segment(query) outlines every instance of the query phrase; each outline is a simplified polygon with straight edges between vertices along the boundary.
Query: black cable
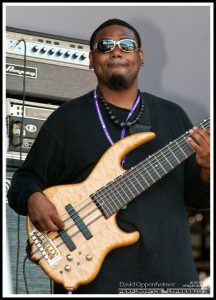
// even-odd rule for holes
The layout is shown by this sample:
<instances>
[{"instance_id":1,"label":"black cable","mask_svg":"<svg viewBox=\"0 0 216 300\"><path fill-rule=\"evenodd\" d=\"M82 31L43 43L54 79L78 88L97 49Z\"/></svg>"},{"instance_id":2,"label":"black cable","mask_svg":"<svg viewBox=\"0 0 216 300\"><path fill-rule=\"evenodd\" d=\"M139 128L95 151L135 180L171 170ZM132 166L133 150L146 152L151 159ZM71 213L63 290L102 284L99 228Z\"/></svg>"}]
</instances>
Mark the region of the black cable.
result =
<instances>
[{"instance_id":1,"label":"black cable","mask_svg":"<svg viewBox=\"0 0 216 300\"><path fill-rule=\"evenodd\" d=\"M53 294L53 282L51 278L50 281L50 294Z\"/></svg>"},{"instance_id":2,"label":"black cable","mask_svg":"<svg viewBox=\"0 0 216 300\"><path fill-rule=\"evenodd\" d=\"M17 224L17 253L16 268L16 287L15 291L17 295L18 293L18 283L19 267L19 256L20 240L20 216L18 213Z\"/></svg>"},{"instance_id":3,"label":"black cable","mask_svg":"<svg viewBox=\"0 0 216 300\"><path fill-rule=\"evenodd\" d=\"M26 289L26 293L29 294L28 286L26 277L25 272L25 267L26 261L28 258L28 256L26 256L23 262L23 272L25 285Z\"/></svg>"},{"instance_id":4,"label":"black cable","mask_svg":"<svg viewBox=\"0 0 216 300\"><path fill-rule=\"evenodd\" d=\"M22 160L22 152L23 136L24 120L24 112L25 102L25 98L26 90L25 92L26 74L26 41L24 39L20 39L22 40L19 40L19 42L24 42L24 68L23 85L23 91L22 108L22 115L21 119L20 136L20 164Z\"/></svg>"},{"instance_id":5,"label":"black cable","mask_svg":"<svg viewBox=\"0 0 216 300\"><path fill-rule=\"evenodd\" d=\"M17 145L20 146L20 167L22 163L22 151L23 135L24 119L24 115L25 97L25 89L26 71L26 42L24 39L20 39L15 45L17 47L20 42L24 42L24 66L23 85L23 95L22 110L22 114L20 132L20 143ZM17 251L16 270L16 286L15 291L17 295L18 293L18 284L19 266L19 260L20 242L20 216L18 213L17 222Z\"/></svg>"}]
</instances>

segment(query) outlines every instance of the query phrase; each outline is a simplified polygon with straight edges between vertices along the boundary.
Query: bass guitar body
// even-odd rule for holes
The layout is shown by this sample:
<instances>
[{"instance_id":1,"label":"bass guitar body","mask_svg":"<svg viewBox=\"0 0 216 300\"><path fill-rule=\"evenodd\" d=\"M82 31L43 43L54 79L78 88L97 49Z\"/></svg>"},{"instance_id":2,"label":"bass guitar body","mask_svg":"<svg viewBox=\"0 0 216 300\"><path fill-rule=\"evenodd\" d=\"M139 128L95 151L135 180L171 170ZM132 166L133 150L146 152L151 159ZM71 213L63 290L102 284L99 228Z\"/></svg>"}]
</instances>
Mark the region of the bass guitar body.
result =
<instances>
[{"instance_id":1,"label":"bass guitar body","mask_svg":"<svg viewBox=\"0 0 216 300\"><path fill-rule=\"evenodd\" d=\"M156 137L154 133L138 133L127 137L119 141L107 150L95 167L89 176L84 182L77 184L71 184L55 186L45 189L43 192L47 197L56 207L58 213L64 222L64 229L57 232L39 232L33 225L27 216L27 230L28 238L31 248L31 259L37 262L38 264L51 279L61 284L68 290L75 290L81 285L87 284L93 280L97 275L107 254L112 250L116 248L126 246L135 243L139 238L139 232L126 233L117 226L116 219L116 212L108 217L102 213L104 212L99 208L103 206L103 202L100 202L100 207L92 199L91 195L126 172L121 166L121 162L124 156L131 151L142 144Z\"/></svg>"}]
</instances>

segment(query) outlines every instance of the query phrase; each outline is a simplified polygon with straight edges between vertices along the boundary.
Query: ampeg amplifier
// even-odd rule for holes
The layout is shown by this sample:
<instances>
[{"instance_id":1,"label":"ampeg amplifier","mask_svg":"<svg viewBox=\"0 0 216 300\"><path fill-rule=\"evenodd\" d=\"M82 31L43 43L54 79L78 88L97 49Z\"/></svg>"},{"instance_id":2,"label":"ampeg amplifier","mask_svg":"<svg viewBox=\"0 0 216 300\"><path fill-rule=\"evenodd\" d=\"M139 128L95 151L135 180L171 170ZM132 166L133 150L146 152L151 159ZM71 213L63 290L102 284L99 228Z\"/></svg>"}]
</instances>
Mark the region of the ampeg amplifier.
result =
<instances>
[{"instance_id":1,"label":"ampeg amplifier","mask_svg":"<svg viewBox=\"0 0 216 300\"><path fill-rule=\"evenodd\" d=\"M23 76L25 72L26 79L26 96L35 98L62 102L67 101L82 95L95 88L96 84L96 77L93 71L89 69L89 53L90 49L88 41L42 33L9 27L6 27L6 88L8 97L20 98L23 94ZM24 71L24 63L25 43L26 45L26 70Z\"/></svg>"},{"instance_id":2,"label":"ampeg amplifier","mask_svg":"<svg viewBox=\"0 0 216 300\"><path fill-rule=\"evenodd\" d=\"M7 122L8 134L7 165L12 166L20 166L25 159L43 123L52 112L60 105L64 102L71 100L84 94L95 88L96 84L96 77L93 71L89 69L89 53L90 49L88 41L49 34L8 27L6 27L6 92ZM22 113L22 100L25 92L25 100L23 124L23 141L20 146L20 136ZM25 91L23 88L23 82L25 74ZM24 61L26 58L26 66L24 70Z\"/></svg>"},{"instance_id":3,"label":"ampeg amplifier","mask_svg":"<svg viewBox=\"0 0 216 300\"><path fill-rule=\"evenodd\" d=\"M27 154L31 147L40 129L44 122L55 109L60 107L56 105L33 102L26 101L24 107L21 100L10 98L6 99L7 104L6 108L8 144L8 148L6 156L8 166L20 166L25 159ZM20 138L21 134L22 120L23 122L23 136L22 145ZM23 115L23 121L22 118L22 113Z\"/></svg>"}]
</instances>

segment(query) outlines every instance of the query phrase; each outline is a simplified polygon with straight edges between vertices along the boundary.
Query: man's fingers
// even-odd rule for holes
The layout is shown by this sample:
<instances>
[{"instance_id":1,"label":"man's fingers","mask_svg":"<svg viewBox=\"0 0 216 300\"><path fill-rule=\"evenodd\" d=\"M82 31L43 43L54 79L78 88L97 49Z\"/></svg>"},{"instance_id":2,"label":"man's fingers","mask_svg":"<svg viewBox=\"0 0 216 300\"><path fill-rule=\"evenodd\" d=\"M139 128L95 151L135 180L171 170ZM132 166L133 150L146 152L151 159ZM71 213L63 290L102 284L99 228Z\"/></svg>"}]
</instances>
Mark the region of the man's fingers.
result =
<instances>
[{"instance_id":1,"label":"man's fingers","mask_svg":"<svg viewBox=\"0 0 216 300\"><path fill-rule=\"evenodd\" d=\"M57 231L59 229L63 229L64 227L64 223L60 217L56 214L55 215L52 220L56 227L57 227Z\"/></svg>"},{"instance_id":2,"label":"man's fingers","mask_svg":"<svg viewBox=\"0 0 216 300\"><path fill-rule=\"evenodd\" d=\"M63 228L64 227L64 223L58 214L55 205L48 199L46 197L43 193L39 192L35 192L37 193L32 194L28 200L28 214L33 225L40 231L46 232L49 231L58 231L58 230Z\"/></svg>"},{"instance_id":3,"label":"man's fingers","mask_svg":"<svg viewBox=\"0 0 216 300\"><path fill-rule=\"evenodd\" d=\"M61 227L55 224L56 223L51 220L52 219L48 219L45 221L41 221L43 220L38 221L34 221L33 224L39 231L44 232L53 231L57 231L61 228L64 228L62 227ZM64 227L64 222L63 225Z\"/></svg>"},{"instance_id":4,"label":"man's fingers","mask_svg":"<svg viewBox=\"0 0 216 300\"><path fill-rule=\"evenodd\" d=\"M209 145L210 143L210 129L204 130L200 129L196 127L192 128L194 129L189 130L189 132L191 136L196 143L201 146L205 146L205 144Z\"/></svg>"}]
</instances>

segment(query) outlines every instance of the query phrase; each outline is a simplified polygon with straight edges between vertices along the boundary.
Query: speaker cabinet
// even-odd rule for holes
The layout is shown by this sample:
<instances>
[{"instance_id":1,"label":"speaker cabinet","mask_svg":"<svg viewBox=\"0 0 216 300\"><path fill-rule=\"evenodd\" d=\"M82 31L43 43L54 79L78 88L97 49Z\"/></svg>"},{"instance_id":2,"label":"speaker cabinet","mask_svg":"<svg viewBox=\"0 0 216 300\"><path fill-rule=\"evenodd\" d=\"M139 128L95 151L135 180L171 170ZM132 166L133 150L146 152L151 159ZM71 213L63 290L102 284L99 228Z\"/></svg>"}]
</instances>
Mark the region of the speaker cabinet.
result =
<instances>
[{"instance_id":1,"label":"speaker cabinet","mask_svg":"<svg viewBox=\"0 0 216 300\"><path fill-rule=\"evenodd\" d=\"M26 77L26 96L32 97L36 97L39 99L43 99L54 103L55 101L62 102L70 100L80 96L92 90L96 87L96 77L93 71L85 69L70 67L54 64L43 63L39 61L35 62L31 61L27 61L27 67L33 68L37 70L37 78L30 78ZM6 82L7 94L12 95L16 97L23 94L23 77L7 74L6 78ZM12 65L19 66L23 66L23 60L7 57L6 59L6 63Z\"/></svg>"}]
</instances>

